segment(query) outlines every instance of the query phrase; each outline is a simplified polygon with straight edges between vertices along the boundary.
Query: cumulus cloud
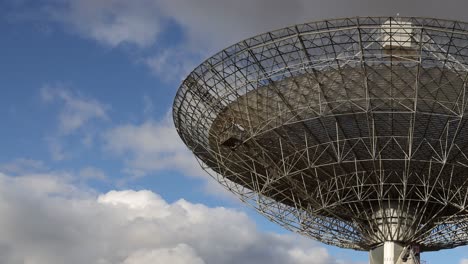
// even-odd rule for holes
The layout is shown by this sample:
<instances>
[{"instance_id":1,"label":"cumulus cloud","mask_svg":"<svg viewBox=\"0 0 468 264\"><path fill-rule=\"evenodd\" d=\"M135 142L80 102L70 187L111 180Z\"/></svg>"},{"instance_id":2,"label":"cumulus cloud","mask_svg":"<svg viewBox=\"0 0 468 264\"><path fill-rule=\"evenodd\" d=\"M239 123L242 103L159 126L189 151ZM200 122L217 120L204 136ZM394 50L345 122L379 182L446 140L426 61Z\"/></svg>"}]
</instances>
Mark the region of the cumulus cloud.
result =
<instances>
[{"instance_id":1,"label":"cumulus cloud","mask_svg":"<svg viewBox=\"0 0 468 264\"><path fill-rule=\"evenodd\" d=\"M468 259L462 259L460 262L460 264L468 264Z\"/></svg>"},{"instance_id":2,"label":"cumulus cloud","mask_svg":"<svg viewBox=\"0 0 468 264\"><path fill-rule=\"evenodd\" d=\"M170 203L151 191L111 191L105 194L95 195L92 191L80 189L59 175L25 175L12 177L0 173L0 258L6 263L12 264L27 263L46 263L50 264L75 263L105 264L186 263L201 264L205 263L230 264L244 263L299 264L330 264L339 262L329 255L326 249L313 242L291 235L276 235L258 231L253 223L244 213L226 208L213 208L183 200Z\"/></svg>"},{"instance_id":3,"label":"cumulus cloud","mask_svg":"<svg viewBox=\"0 0 468 264\"><path fill-rule=\"evenodd\" d=\"M123 264L164 264L168 263L177 264L206 264L199 256L197 256L193 248L185 244L180 244L173 248L165 248L153 250L145 250L139 251L134 253L125 260Z\"/></svg>"},{"instance_id":4,"label":"cumulus cloud","mask_svg":"<svg viewBox=\"0 0 468 264\"><path fill-rule=\"evenodd\" d=\"M204 175L195 159L182 142L175 129L171 116L168 114L160 121L149 120L140 124L127 124L115 127L104 134L105 148L108 152L123 158L127 160L127 171L134 175L143 176L148 172L152 172L162 170L176 170L190 176L197 176Z\"/></svg>"},{"instance_id":5,"label":"cumulus cloud","mask_svg":"<svg viewBox=\"0 0 468 264\"><path fill-rule=\"evenodd\" d=\"M46 102L59 102L63 107L59 114L59 127L62 133L67 134L71 133L80 128L88 122L94 119L107 119L106 106L103 104L91 98L85 98L79 95L74 94L66 89L61 85L46 85L41 88L41 97Z\"/></svg>"}]
</instances>

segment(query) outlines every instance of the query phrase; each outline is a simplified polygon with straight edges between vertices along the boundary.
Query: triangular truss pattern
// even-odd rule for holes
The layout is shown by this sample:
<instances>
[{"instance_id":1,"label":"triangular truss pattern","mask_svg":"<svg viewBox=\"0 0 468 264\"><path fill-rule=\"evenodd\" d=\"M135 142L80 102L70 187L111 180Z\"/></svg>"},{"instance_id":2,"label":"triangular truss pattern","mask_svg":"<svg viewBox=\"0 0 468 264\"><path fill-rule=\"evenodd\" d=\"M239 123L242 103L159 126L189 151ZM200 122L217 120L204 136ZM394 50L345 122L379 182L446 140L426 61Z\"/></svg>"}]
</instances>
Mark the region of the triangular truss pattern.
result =
<instances>
[{"instance_id":1,"label":"triangular truss pattern","mask_svg":"<svg viewBox=\"0 0 468 264\"><path fill-rule=\"evenodd\" d=\"M418 245L424 252L468 244L468 125L465 115L467 111L468 47L468 24L454 21L425 18L360 17L302 24L259 35L236 44L211 57L194 70L181 85L174 102L173 116L178 133L206 170L220 183L271 220L289 229L329 244L368 251L386 241L397 241L406 245Z\"/></svg>"}]
</instances>

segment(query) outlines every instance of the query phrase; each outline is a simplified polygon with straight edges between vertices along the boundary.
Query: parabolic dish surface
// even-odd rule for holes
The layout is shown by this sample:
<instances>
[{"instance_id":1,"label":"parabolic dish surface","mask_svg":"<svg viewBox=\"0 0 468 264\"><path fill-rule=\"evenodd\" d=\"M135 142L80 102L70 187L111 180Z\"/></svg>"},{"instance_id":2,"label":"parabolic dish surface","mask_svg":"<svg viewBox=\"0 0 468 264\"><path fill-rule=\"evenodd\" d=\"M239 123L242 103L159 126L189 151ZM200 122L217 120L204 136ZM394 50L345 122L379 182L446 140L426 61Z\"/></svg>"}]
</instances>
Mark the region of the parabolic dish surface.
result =
<instances>
[{"instance_id":1,"label":"parabolic dish surface","mask_svg":"<svg viewBox=\"0 0 468 264\"><path fill-rule=\"evenodd\" d=\"M424 252L468 244L468 125L466 120L468 64L468 25L462 22L424 18L361 17L317 22L293 26L263 34L238 43L218 53L197 67L182 84L175 99L173 114L176 127L182 139L198 158L203 166L215 179L267 217L289 229L329 244L361 250L369 250L386 241L400 241L406 244L418 244Z\"/></svg>"}]
</instances>

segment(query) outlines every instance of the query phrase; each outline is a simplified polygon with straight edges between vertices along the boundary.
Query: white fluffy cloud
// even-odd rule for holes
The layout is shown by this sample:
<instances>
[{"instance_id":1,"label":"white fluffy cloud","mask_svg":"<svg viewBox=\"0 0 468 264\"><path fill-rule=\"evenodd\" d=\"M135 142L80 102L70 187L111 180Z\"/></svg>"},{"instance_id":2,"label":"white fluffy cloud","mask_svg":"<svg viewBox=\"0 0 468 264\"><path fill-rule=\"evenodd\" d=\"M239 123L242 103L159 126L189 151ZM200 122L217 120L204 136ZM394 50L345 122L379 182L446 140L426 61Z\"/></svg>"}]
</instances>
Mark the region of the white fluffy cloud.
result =
<instances>
[{"instance_id":1,"label":"white fluffy cloud","mask_svg":"<svg viewBox=\"0 0 468 264\"><path fill-rule=\"evenodd\" d=\"M12 177L0 173L0 253L1 262L12 264L35 263L61 264L63 263L118 264L172 263L177 264L235 264L240 263L249 264L260 263L283 264L325 264L338 263L324 248L313 242L290 235L275 235L258 231L252 221L243 213L231 209L221 208L212 208L199 204L194 204L184 200L169 203L153 192L147 191L113 191L96 196L93 191L78 188L58 174L44 175L27 175Z\"/></svg>"},{"instance_id":2,"label":"white fluffy cloud","mask_svg":"<svg viewBox=\"0 0 468 264\"><path fill-rule=\"evenodd\" d=\"M128 124L116 127L110 130L103 136L106 143L106 150L127 160L127 171L139 173L142 175L152 171L167 170L176 170L190 176L195 176L206 175L201 170L193 155L182 142L176 131L170 115L166 115L162 120L158 121L149 120L141 124Z\"/></svg>"},{"instance_id":3,"label":"white fluffy cloud","mask_svg":"<svg viewBox=\"0 0 468 264\"><path fill-rule=\"evenodd\" d=\"M462 259L460 262L460 264L468 264L468 259Z\"/></svg>"},{"instance_id":4,"label":"white fluffy cloud","mask_svg":"<svg viewBox=\"0 0 468 264\"><path fill-rule=\"evenodd\" d=\"M197 255L193 248L185 244L180 244L173 248L165 248L153 250L144 250L136 252L131 255L125 260L123 264L165 264L169 263L176 264L205 264L205 262Z\"/></svg>"}]
</instances>

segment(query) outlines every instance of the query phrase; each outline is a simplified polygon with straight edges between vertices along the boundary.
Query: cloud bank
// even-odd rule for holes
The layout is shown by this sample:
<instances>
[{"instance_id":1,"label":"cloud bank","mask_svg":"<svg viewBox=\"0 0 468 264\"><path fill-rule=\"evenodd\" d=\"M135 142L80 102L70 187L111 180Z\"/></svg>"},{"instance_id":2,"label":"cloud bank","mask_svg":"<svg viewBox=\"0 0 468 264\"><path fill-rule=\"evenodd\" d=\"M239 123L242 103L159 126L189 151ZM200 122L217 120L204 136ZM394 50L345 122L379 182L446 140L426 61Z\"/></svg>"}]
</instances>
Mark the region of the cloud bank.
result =
<instances>
[{"instance_id":1,"label":"cloud bank","mask_svg":"<svg viewBox=\"0 0 468 264\"><path fill-rule=\"evenodd\" d=\"M119 264L173 263L178 264L236 264L240 263L251 264L263 263L280 264L328 264L341 263L328 253L326 249L313 242L291 235L277 235L258 231L254 224L244 213L226 208L211 208L201 204L194 204L184 200L180 200L170 203L151 191L112 191L98 195L94 191L75 186L68 175L54 174L29 174L13 177L0 173L0 254L2 262L12 264L37 263L60 264L64 263Z\"/></svg>"}]
</instances>

